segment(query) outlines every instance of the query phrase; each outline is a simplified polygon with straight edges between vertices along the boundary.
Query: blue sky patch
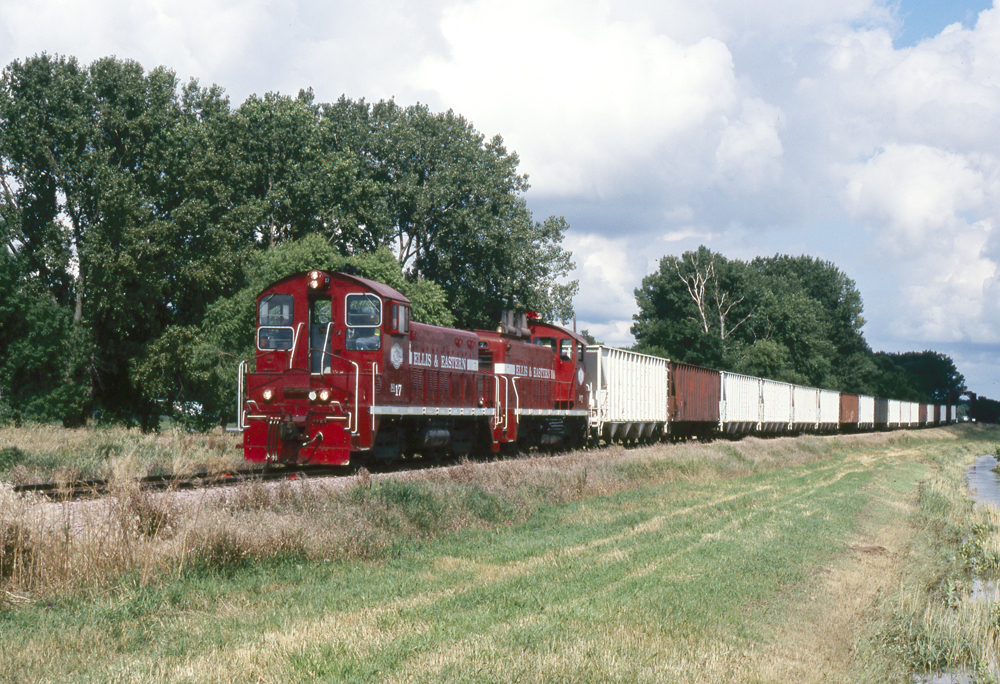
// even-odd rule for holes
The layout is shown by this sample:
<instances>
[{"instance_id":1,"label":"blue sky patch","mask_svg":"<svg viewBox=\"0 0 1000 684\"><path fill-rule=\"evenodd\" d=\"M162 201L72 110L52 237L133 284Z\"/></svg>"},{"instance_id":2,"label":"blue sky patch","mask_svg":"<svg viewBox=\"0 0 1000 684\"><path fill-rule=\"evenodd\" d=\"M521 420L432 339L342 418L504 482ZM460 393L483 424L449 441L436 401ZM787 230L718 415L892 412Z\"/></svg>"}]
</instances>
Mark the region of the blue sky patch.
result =
<instances>
[{"instance_id":1,"label":"blue sky patch","mask_svg":"<svg viewBox=\"0 0 1000 684\"><path fill-rule=\"evenodd\" d=\"M945 27L956 22L961 22L965 28L973 28L980 12L993 6L989 0L900 0L896 14L902 23L902 27L894 42L896 48L910 47L925 39L938 35Z\"/></svg>"}]
</instances>

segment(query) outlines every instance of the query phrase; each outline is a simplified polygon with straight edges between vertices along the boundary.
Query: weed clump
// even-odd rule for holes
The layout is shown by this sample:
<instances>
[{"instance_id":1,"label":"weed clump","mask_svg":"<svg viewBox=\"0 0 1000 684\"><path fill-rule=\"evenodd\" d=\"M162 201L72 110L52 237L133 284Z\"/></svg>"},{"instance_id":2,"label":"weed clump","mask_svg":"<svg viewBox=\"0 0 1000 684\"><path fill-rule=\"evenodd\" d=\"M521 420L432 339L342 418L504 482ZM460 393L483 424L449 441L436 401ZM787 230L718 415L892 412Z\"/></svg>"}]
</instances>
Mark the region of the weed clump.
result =
<instances>
[{"instance_id":1,"label":"weed clump","mask_svg":"<svg viewBox=\"0 0 1000 684\"><path fill-rule=\"evenodd\" d=\"M17 446L0 449L0 471L8 471L27 459L28 454Z\"/></svg>"},{"instance_id":2,"label":"weed clump","mask_svg":"<svg viewBox=\"0 0 1000 684\"><path fill-rule=\"evenodd\" d=\"M114 480L111 490L112 512L119 525L131 535L147 538L161 537L169 539L181 527L181 517L180 506L173 497L160 495L141 488L137 479Z\"/></svg>"},{"instance_id":3,"label":"weed clump","mask_svg":"<svg viewBox=\"0 0 1000 684\"><path fill-rule=\"evenodd\" d=\"M15 521L0 520L0 586L5 585L17 580L22 573L32 565L34 553L29 530L23 525Z\"/></svg>"}]
</instances>

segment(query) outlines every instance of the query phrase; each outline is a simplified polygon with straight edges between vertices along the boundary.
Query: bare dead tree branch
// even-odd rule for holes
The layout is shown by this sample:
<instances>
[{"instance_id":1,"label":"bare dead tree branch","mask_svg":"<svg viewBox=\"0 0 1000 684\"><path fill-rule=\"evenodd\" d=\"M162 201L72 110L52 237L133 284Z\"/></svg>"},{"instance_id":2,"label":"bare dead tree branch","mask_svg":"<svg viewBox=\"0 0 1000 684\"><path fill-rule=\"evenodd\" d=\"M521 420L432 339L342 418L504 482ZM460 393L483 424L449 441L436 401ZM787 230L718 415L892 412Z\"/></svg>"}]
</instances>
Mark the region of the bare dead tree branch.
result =
<instances>
[{"instance_id":1,"label":"bare dead tree branch","mask_svg":"<svg viewBox=\"0 0 1000 684\"><path fill-rule=\"evenodd\" d=\"M694 273L688 277L682 274L679 265L679 260L674 262L674 267L680 279L684 283L696 306L701 320L702 329L707 334L710 330L710 326L705 308L707 283L714 273L714 262L710 263L704 273L700 272L697 256L694 256Z\"/></svg>"},{"instance_id":2,"label":"bare dead tree branch","mask_svg":"<svg viewBox=\"0 0 1000 684\"><path fill-rule=\"evenodd\" d=\"M734 299L731 293L722 291L719 282L719 274L713 257L706 266L702 266L699 253L692 253L690 259L692 270L687 276L680 270L681 259L675 260L673 265L678 276L685 285L698 311L699 318L690 317L699 324L705 333L711 332L709 308L713 307L715 312L710 316L718 321L718 333L721 340L725 340L754 315L756 307L733 326L727 328L727 321L734 308L745 300L745 296Z\"/></svg>"}]
</instances>

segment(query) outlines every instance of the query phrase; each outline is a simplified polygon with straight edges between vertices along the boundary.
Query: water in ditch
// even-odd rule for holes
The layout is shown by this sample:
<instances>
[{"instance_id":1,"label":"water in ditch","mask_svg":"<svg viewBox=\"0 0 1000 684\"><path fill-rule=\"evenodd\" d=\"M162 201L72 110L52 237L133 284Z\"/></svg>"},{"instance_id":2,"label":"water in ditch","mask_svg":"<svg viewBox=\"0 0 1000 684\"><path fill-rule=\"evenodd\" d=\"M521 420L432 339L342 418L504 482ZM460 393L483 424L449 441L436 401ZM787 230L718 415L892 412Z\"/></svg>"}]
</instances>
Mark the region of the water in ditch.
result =
<instances>
[{"instance_id":1,"label":"water in ditch","mask_svg":"<svg viewBox=\"0 0 1000 684\"><path fill-rule=\"evenodd\" d=\"M996 471L998 460L994 455L983 455L967 468L966 475L970 497L978 504L1000 508L1000 475ZM975 684L976 680L969 671L959 671L952 673L939 673L914 677L914 684ZM995 581L978 580L974 581L970 598L975 601L1000 601L1000 589Z\"/></svg>"}]
</instances>

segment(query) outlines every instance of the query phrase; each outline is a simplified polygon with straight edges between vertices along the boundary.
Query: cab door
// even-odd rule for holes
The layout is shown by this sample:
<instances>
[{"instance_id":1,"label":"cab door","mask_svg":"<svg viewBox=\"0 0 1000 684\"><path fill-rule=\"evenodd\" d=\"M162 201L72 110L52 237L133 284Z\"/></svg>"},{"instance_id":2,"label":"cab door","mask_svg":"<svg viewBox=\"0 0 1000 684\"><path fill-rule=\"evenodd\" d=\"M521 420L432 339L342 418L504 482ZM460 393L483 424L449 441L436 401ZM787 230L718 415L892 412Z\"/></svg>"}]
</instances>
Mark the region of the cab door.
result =
<instances>
[{"instance_id":1,"label":"cab door","mask_svg":"<svg viewBox=\"0 0 1000 684\"><path fill-rule=\"evenodd\" d=\"M312 296L309 301L309 363L311 376L329 374L332 369L332 342L333 330L332 301L329 295Z\"/></svg>"}]
</instances>

